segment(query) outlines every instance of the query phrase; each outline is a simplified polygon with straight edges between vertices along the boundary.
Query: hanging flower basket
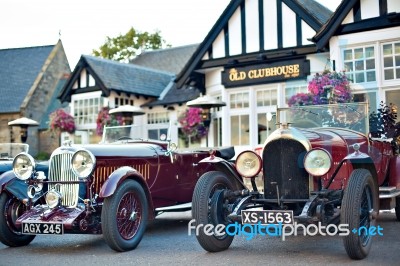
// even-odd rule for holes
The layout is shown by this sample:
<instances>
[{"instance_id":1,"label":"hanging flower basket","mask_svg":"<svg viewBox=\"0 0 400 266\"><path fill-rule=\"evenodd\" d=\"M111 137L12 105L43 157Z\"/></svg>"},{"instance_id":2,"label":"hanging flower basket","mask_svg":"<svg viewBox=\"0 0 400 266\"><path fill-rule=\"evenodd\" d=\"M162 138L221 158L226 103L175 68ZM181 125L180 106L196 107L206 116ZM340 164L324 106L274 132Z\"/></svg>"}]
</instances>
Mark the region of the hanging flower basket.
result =
<instances>
[{"instance_id":1,"label":"hanging flower basket","mask_svg":"<svg viewBox=\"0 0 400 266\"><path fill-rule=\"evenodd\" d=\"M313 78L308 84L308 93L299 93L291 97L288 102L288 106L301 105L313 105L335 103L347 103L352 101L352 97L349 80L348 81L347 77L344 72L335 72L325 71L321 74L317 73Z\"/></svg>"},{"instance_id":2,"label":"hanging flower basket","mask_svg":"<svg viewBox=\"0 0 400 266\"><path fill-rule=\"evenodd\" d=\"M57 109L57 110L50 114L49 119L50 117L49 126L49 130L54 133L58 133L65 132L72 134L74 133L76 129L74 119L73 117L62 109Z\"/></svg>"},{"instance_id":3,"label":"hanging flower basket","mask_svg":"<svg viewBox=\"0 0 400 266\"><path fill-rule=\"evenodd\" d=\"M186 109L186 111L180 116L178 120L181 126L181 130L184 136L184 138L188 139L199 140L208 134L208 128L204 125L204 121L202 117L203 108L195 108L191 107L191 108Z\"/></svg>"},{"instance_id":4,"label":"hanging flower basket","mask_svg":"<svg viewBox=\"0 0 400 266\"><path fill-rule=\"evenodd\" d=\"M114 126L123 125L123 118L121 115L117 115L109 114L110 108L108 107L105 107L101 108L98 114L98 116L96 120L97 127L96 128L96 132L98 135L102 135L103 133L104 126Z\"/></svg>"}]
</instances>

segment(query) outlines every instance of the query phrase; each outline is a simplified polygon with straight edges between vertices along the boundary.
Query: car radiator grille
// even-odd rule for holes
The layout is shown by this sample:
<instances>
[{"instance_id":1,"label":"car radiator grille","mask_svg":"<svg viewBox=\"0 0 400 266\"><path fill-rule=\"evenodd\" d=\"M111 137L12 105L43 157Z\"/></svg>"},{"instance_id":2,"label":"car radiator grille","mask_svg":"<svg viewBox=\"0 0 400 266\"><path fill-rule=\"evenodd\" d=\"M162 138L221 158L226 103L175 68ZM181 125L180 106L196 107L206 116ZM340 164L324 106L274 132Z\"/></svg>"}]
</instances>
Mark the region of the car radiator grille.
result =
<instances>
[{"instance_id":1,"label":"car radiator grille","mask_svg":"<svg viewBox=\"0 0 400 266\"><path fill-rule=\"evenodd\" d=\"M52 157L49 166L49 181L55 181L61 183L49 184L49 190L53 189L57 191L61 194L62 198L61 205L68 207L75 207L78 202L79 188L79 184L64 184L61 182L72 181L79 181L78 177L73 173L71 166L72 153L61 153L63 154L58 154Z\"/></svg>"},{"instance_id":2,"label":"car radiator grille","mask_svg":"<svg viewBox=\"0 0 400 266\"><path fill-rule=\"evenodd\" d=\"M269 142L264 149L263 154L264 193L265 199L277 199L279 192L279 197L281 200L300 199L309 199L309 175L305 170L303 164L303 160L306 153L305 147L298 141L291 139L279 139Z\"/></svg>"}]
</instances>

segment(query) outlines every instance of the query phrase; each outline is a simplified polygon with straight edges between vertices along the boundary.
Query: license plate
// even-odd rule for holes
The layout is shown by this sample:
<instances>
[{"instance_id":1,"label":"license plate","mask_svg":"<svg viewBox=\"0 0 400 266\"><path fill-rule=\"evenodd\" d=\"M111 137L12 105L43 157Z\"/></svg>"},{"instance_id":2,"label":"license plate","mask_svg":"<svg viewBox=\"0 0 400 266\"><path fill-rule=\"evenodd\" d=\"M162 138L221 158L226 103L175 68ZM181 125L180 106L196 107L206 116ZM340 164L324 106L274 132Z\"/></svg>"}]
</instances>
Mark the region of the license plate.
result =
<instances>
[{"instance_id":1,"label":"license plate","mask_svg":"<svg viewBox=\"0 0 400 266\"><path fill-rule=\"evenodd\" d=\"M62 223L22 223L22 234L29 234L34 235L45 234L62 235L64 232L64 228Z\"/></svg>"},{"instance_id":2,"label":"license plate","mask_svg":"<svg viewBox=\"0 0 400 266\"><path fill-rule=\"evenodd\" d=\"M241 213L242 220L242 224L259 224L259 223L263 225L276 224L293 224L294 222L293 215L293 211L271 210L242 210Z\"/></svg>"}]
</instances>

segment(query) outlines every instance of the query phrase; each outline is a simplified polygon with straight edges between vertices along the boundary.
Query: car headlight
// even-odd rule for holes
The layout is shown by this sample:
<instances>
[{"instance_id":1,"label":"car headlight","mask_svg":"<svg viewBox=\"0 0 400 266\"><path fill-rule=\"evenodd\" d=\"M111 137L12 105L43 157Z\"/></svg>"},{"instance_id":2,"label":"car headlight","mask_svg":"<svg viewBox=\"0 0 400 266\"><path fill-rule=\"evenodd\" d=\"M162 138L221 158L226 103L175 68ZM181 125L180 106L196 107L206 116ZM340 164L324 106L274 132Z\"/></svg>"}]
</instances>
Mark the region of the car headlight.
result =
<instances>
[{"instance_id":1,"label":"car headlight","mask_svg":"<svg viewBox=\"0 0 400 266\"><path fill-rule=\"evenodd\" d=\"M262 161L259 155L252 151L245 151L238 155L238 156L235 164L236 168L240 175L247 178L251 178L255 176L260 172L262 164Z\"/></svg>"},{"instance_id":2,"label":"car headlight","mask_svg":"<svg viewBox=\"0 0 400 266\"><path fill-rule=\"evenodd\" d=\"M78 177L82 179L87 177L91 174L94 169L96 161L94 156L91 152L84 150L80 150L76 152L75 153L72 158L72 168L74 172Z\"/></svg>"},{"instance_id":3,"label":"car headlight","mask_svg":"<svg viewBox=\"0 0 400 266\"><path fill-rule=\"evenodd\" d=\"M54 208L58 206L60 204L61 200L61 195L58 191L54 190L51 190L47 192L45 198L46 203L49 207L50 208Z\"/></svg>"},{"instance_id":4,"label":"car headlight","mask_svg":"<svg viewBox=\"0 0 400 266\"><path fill-rule=\"evenodd\" d=\"M32 156L26 153L20 153L14 158L13 163L13 171L17 178L21 180L26 180L31 177L34 171L36 166L35 161Z\"/></svg>"},{"instance_id":5,"label":"car headlight","mask_svg":"<svg viewBox=\"0 0 400 266\"><path fill-rule=\"evenodd\" d=\"M313 149L306 154L304 160L304 166L307 172L312 175L315 176L321 176L326 174L330 169L332 165L332 158L331 156L326 150L322 149Z\"/></svg>"}]
</instances>

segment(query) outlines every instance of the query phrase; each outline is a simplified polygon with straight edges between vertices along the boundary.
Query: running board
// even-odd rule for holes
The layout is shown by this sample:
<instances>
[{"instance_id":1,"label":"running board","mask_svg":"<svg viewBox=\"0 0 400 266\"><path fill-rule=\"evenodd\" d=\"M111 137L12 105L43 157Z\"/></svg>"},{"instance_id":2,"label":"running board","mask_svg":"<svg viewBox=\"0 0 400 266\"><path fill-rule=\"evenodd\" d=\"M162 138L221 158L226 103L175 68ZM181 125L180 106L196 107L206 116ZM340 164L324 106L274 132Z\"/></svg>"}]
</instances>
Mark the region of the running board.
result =
<instances>
[{"instance_id":1,"label":"running board","mask_svg":"<svg viewBox=\"0 0 400 266\"><path fill-rule=\"evenodd\" d=\"M380 187L379 190L379 197L380 199L395 198L395 197L400 196L400 190L397 190L396 187Z\"/></svg>"},{"instance_id":2,"label":"running board","mask_svg":"<svg viewBox=\"0 0 400 266\"><path fill-rule=\"evenodd\" d=\"M155 211L158 212L169 212L182 211L186 211L191 210L192 206L192 205L191 201L190 203L187 203L176 205L166 207L156 208Z\"/></svg>"}]
</instances>

